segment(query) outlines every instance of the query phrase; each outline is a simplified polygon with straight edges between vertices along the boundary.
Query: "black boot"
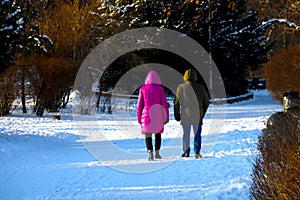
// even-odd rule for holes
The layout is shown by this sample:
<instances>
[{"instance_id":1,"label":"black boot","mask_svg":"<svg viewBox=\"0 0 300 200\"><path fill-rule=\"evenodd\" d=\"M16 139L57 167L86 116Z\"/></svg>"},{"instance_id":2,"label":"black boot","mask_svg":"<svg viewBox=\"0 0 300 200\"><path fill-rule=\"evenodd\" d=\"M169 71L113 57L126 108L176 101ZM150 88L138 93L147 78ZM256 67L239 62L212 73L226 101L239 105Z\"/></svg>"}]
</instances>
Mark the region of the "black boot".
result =
<instances>
[{"instance_id":1,"label":"black boot","mask_svg":"<svg viewBox=\"0 0 300 200\"><path fill-rule=\"evenodd\" d=\"M202 157L203 156L199 153L195 153L195 158L197 159L201 159Z\"/></svg>"},{"instance_id":2,"label":"black boot","mask_svg":"<svg viewBox=\"0 0 300 200\"><path fill-rule=\"evenodd\" d=\"M184 154L183 152L182 157L189 157L189 154L185 153Z\"/></svg>"}]
</instances>

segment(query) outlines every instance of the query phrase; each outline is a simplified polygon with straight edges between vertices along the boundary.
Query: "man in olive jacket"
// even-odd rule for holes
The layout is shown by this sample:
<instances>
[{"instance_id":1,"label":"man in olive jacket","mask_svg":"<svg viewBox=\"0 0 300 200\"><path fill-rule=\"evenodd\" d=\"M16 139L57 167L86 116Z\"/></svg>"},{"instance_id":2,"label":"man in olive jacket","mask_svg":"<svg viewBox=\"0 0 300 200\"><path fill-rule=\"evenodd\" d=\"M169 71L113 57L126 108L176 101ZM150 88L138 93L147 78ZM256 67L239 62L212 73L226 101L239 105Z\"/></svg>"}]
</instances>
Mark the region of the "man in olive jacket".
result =
<instances>
[{"instance_id":1,"label":"man in olive jacket","mask_svg":"<svg viewBox=\"0 0 300 200\"><path fill-rule=\"evenodd\" d=\"M209 100L208 95L206 91L203 86L197 83L197 73L192 69L190 69L185 72L184 77L184 82L177 87L176 96L174 100L174 114L175 120L180 121L183 128L183 152L182 157L190 157L190 134L191 128L193 125L194 137L194 147L195 157L198 159L202 158L200 153L201 147L201 135L203 120L205 114L208 108L209 104Z\"/></svg>"}]
</instances>

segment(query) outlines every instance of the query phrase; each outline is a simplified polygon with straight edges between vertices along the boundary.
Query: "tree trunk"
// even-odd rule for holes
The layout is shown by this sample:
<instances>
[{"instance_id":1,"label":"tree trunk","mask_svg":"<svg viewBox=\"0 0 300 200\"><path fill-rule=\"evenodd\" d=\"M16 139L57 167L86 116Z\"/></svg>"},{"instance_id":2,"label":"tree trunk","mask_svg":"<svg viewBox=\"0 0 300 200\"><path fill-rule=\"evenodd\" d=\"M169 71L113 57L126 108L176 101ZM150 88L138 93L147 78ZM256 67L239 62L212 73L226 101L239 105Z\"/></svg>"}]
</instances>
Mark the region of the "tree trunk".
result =
<instances>
[{"instance_id":1,"label":"tree trunk","mask_svg":"<svg viewBox=\"0 0 300 200\"><path fill-rule=\"evenodd\" d=\"M69 101L71 91L71 87L69 87L68 90L62 99L63 99L63 102L61 108L66 108L67 105Z\"/></svg>"},{"instance_id":2,"label":"tree trunk","mask_svg":"<svg viewBox=\"0 0 300 200\"><path fill-rule=\"evenodd\" d=\"M27 113L26 104L25 99L26 101L25 92L25 67L24 64L21 68L21 95L22 111L23 113Z\"/></svg>"},{"instance_id":3,"label":"tree trunk","mask_svg":"<svg viewBox=\"0 0 300 200\"><path fill-rule=\"evenodd\" d=\"M43 89L43 85L40 89L40 90L35 103L34 112L37 116L41 117L43 116L45 107L42 93Z\"/></svg>"},{"instance_id":4,"label":"tree trunk","mask_svg":"<svg viewBox=\"0 0 300 200\"><path fill-rule=\"evenodd\" d=\"M99 89L99 93L98 91L97 96L96 107L99 111L100 102L101 96L102 91L100 87Z\"/></svg>"},{"instance_id":5,"label":"tree trunk","mask_svg":"<svg viewBox=\"0 0 300 200\"><path fill-rule=\"evenodd\" d=\"M40 117L42 117L44 113L45 108L42 102L41 101L37 107L36 115Z\"/></svg>"}]
</instances>

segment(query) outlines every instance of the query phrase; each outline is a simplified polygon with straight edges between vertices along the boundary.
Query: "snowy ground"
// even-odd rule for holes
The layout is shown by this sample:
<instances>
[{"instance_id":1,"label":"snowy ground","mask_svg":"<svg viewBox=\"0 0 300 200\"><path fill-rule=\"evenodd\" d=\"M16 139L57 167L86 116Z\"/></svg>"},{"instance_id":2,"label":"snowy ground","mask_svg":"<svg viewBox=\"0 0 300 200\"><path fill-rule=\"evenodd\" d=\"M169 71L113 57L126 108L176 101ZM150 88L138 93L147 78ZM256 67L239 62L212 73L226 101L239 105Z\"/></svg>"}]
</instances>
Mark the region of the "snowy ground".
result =
<instances>
[{"instance_id":1,"label":"snowy ground","mask_svg":"<svg viewBox=\"0 0 300 200\"><path fill-rule=\"evenodd\" d=\"M225 108L226 114L222 126L215 129L211 122L215 112L218 110L218 106L210 106L208 113L205 118L203 129L203 145L202 152L204 159L196 161L193 157L185 159L180 158L181 150L181 126L174 120L171 108L171 122L166 125L163 137L162 152L163 160L151 162L147 161L147 155L143 138L138 133L138 125L135 121L133 112L118 111L113 115L97 114L87 117L77 116L67 109L61 113L63 119L54 121L49 114L39 118L29 114L24 115L15 111L12 116L0 118L0 199L82 199L86 200L95 199L213 199L249 199L252 168L256 151L257 138L261 133L269 116L283 107L272 99L267 91L254 91L254 99L229 105Z\"/></svg>"}]
</instances>

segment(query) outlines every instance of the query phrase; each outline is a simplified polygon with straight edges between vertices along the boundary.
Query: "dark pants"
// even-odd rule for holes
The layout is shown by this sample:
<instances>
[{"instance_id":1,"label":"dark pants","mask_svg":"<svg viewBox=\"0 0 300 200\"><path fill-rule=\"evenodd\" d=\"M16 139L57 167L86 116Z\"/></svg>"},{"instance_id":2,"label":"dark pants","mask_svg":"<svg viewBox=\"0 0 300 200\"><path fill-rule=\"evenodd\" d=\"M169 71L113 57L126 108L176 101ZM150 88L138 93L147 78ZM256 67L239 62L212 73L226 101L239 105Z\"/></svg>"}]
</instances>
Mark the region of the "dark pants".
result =
<instances>
[{"instance_id":1,"label":"dark pants","mask_svg":"<svg viewBox=\"0 0 300 200\"><path fill-rule=\"evenodd\" d=\"M150 134L145 134L145 138L146 146L148 151L153 151L152 137L152 133L148 133ZM158 133L156 134L155 135L155 151L160 150L161 144L162 138L161 140L161 135L162 134Z\"/></svg>"}]
</instances>

